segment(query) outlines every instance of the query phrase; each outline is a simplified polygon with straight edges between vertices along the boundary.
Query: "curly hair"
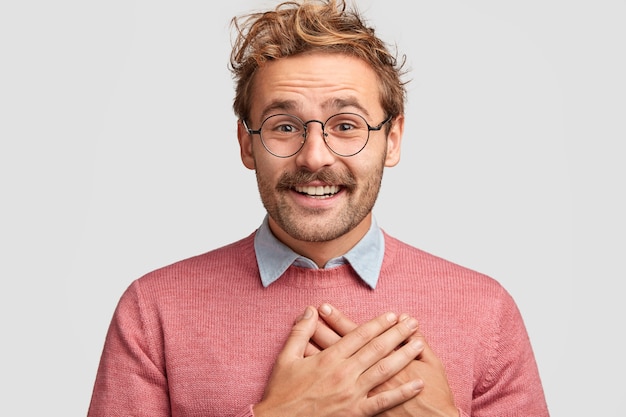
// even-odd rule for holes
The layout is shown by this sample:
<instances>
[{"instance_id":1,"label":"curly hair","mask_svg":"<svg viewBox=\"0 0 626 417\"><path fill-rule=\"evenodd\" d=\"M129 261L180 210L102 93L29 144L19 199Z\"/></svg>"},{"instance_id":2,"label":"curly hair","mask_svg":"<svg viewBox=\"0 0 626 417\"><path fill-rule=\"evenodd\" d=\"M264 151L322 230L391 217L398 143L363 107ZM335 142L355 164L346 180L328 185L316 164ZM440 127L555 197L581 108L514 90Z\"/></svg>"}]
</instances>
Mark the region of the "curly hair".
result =
<instances>
[{"instance_id":1,"label":"curly hair","mask_svg":"<svg viewBox=\"0 0 626 417\"><path fill-rule=\"evenodd\" d=\"M244 120L248 118L251 106L251 90L255 73L266 61L283 58L307 52L333 52L347 54L361 59L370 64L379 79L381 104L387 114L393 117L404 113L406 94L405 84L401 79L404 74L405 57L400 61L375 34L374 28L367 27L357 8L348 9L344 0L305 0L283 2L271 11L253 13L231 19L231 25L235 30L236 34L230 59L230 67L236 86L236 92L233 108L237 117Z\"/></svg>"}]
</instances>

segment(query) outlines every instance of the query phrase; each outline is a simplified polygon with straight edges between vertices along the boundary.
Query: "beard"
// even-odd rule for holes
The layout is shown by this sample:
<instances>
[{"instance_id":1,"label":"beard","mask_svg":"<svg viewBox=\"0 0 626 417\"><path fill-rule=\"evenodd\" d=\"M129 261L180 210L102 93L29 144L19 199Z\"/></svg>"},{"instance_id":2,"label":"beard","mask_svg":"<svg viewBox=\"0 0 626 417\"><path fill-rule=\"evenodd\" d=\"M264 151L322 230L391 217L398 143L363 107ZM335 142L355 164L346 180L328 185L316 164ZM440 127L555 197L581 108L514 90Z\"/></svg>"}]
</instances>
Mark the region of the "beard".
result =
<instances>
[{"instance_id":1,"label":"beard","mask_svg":"<svg viewBox=\"0 0 626 417\"><path fill-rule=\"evenodd\" d=\"M353 229L363 221L373 208L381 186L384 166L382 161L375 171L359 186L353 174L347 170L337 171L325 168L313 173L302 169L292 173L287 172L283 173L276 184L272 184L257 173L257 181L262 202L269 215L288 235L297 240L311 242L326 242L339 238ZM344 207L338 212L330 213L325 209L305 209L296 205L290 201L288 194L294 192L294 186L308 183L318 181L331 185L340 185L346 196L344 200Z\"/></svg>"}]
</instances>

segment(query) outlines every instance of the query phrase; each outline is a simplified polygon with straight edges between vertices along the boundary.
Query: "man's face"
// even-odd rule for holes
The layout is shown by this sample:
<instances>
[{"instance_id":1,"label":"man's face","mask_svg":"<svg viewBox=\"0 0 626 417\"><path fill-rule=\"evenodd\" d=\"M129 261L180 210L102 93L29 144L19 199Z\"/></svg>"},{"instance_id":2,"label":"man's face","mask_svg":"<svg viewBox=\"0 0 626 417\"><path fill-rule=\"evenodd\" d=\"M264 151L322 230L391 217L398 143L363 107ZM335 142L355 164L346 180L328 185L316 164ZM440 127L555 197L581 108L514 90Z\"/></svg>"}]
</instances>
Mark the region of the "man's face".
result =
<instances>
[{"instance_id":1,"label":"man's face","mask_svg":"<svg viewBox=\"0 0 626 417\"><path fill-rule=\"evenodd\" d=\"M349 158L335 155L325 144L320 123L309 123L306 141L302 149L295 155L288 158L278 158L265 150L258 135L249 135L240 123L238 130L242 159L247 167L255 170L262 201L270 217L270 226L277 237L285 242L327 242L351 235L354 244L368 231L371 221L371 212L379 191L384 167L398 163L403 121L401 117L393 121L392 131L386 139L385 129L370 132L369 141L361 152ZM378 80L373 70L362 60L345 55L313 53L268 62L255 74L250 120L246 121L251 129L259 129L263 120L272 114L285 113L294 115L305 121L313 119L324 121L336 113L350 112L362 115L370 126L376 126L388 116L380 105Z\"/></svg>"}]
</instances>

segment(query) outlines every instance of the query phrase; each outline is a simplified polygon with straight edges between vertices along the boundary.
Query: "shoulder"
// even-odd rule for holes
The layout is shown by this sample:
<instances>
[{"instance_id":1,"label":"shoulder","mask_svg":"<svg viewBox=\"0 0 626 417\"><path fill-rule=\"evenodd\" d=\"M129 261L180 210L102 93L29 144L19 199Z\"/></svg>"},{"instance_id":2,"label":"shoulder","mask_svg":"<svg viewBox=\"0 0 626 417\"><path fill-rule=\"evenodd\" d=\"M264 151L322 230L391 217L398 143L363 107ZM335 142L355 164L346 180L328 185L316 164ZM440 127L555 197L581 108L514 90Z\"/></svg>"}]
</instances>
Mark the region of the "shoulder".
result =
<instances>
[{"instance_id":1,"label":"shoulder","mask_svg":"<svg viewBox=\"0 0 626 417\"><path fill-rule=\"evenodd\" d=\"M252 234L240 240L205 253L187 258L165 266L150 272L136 280L133 284L143 292L164 291L175 288L184 288L204 286L214 282L220 282L223 276L243 276L250 274L258 275L258 271L254 249L254 232Z\"/></svg>"},{"instance_id":2,"label":"shoulder","mask_svg":"<svg viewBox=\"0 0 626 417\"><path fill-rule=\"evenodd\" d=\"M508 297L507 292L497 280L485 274L443 258L413 246L384 233L385 241L385 259L383 263L383 269L387 272L402 273L425 285L441 287L448 291L478 292L484 296L490 294L496 297Z\"/></svg>"},{"instance_id":3,"label":"shoulder","mask_svg":"<svg viewBox=\"0 0 626 417\"><path fill-rule=\"evenodd\" d=\"M385 258L381 272L381 287L399 297L406 297L413 301L433 323L439 322L442 316L457 324L455 328L472 328L495 339L503 328L513 328L513 324L523 331L523 323L516 302L508 291L495 278L419 249L385 234Z\"/></svg>"}]
</instances>

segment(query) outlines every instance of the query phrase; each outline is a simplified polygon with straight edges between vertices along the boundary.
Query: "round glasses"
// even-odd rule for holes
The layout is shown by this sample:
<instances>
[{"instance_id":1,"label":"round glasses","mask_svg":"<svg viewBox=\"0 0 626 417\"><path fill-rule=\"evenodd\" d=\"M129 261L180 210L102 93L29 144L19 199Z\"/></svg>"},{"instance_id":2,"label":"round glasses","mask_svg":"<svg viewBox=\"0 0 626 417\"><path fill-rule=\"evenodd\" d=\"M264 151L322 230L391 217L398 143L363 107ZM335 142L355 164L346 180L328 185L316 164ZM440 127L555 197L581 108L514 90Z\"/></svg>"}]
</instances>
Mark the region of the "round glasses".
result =
<instances>
[{"instance_id":1,"label":"round glasses","mask_svg":"<svg viewBox=\"0 0 626 417\"><path fill-rule=\"evenodd\" d=\"M334 153L345 158L358 154L367 145L370 131L379 131L385 124L391 120L391 115L376 126L370 126L362 116L354 113L339 113L330 117L324 122L313 119L306 122L293 115L285 114L276 114L268 117L262 122L261 127L257 130L250 129L244 120L243 124L249 134L258 134L265 149L274 156L282 158L291 157L301 150L307 138L308 130L308 124L313 122L321 124L325 145Z\"/></svg>"}]
</instances>

